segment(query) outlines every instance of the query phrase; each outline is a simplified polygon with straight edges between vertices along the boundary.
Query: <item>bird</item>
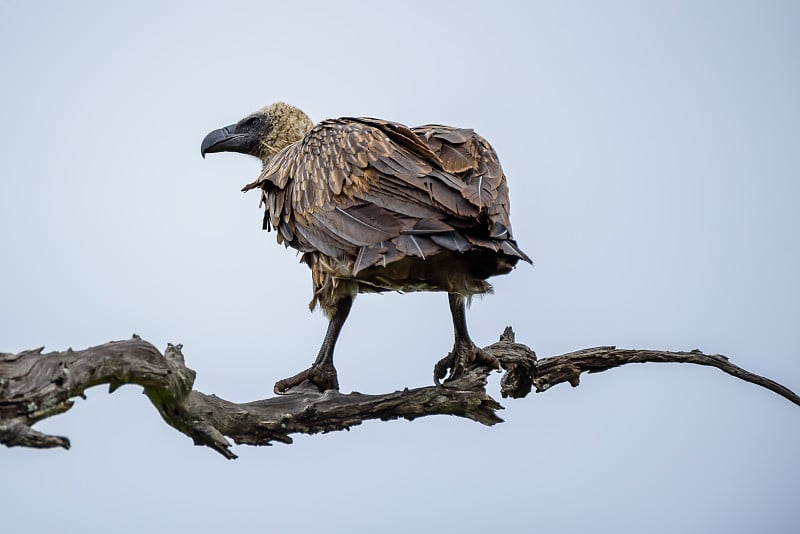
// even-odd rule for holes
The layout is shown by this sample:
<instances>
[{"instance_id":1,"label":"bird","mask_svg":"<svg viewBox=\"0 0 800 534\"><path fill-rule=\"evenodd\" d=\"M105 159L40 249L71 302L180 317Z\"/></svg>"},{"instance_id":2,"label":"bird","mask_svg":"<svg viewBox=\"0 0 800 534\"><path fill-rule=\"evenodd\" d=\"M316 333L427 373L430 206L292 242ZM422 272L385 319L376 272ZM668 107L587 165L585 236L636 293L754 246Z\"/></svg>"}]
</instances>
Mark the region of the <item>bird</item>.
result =
<instances>
[{"instance_id":1,"label":"bird","mask_svg":"<svg viewBox=\"0 0 800 534\"><path fill-rule=\"evenodd\" d=\"M447 292L454 331L454 348L434 366L434 382L442 387L461 376L471 366L500 367L497 359L476 346L468 332L465 309L473 296L493 292L488 278L511 272L519 260L533 263L512 238L507 180L493 146L471 129L434 124L410 127L400 123L368 117L345 117L324 120L315 125L301 109L280 101L267 106L230 125L207 133L201 144L201 155L229 151L259 158L263 167L257 179L243 187L242 191L260 190L264 210L263 229L276 232L277 242L301 252L300 261L310 267L313 289L310 310L320 307L329 320L324 340L311 367L274 384L275 394L283 394L305 383L322 391L339 389L338 377L333 361L334 348L357 293L433 291Z\"/></svg>"}]
</instances>

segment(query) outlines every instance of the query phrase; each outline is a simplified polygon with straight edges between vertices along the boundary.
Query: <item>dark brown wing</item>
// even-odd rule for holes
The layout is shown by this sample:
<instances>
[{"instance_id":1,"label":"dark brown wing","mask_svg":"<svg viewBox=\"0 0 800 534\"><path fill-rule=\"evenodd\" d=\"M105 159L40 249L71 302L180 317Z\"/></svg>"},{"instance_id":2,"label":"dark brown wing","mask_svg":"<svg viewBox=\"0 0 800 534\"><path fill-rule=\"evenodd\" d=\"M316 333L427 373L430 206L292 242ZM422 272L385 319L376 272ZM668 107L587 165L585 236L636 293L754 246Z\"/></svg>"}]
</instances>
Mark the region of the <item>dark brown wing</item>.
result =
<instances>
[{"instance_id":1,"label":"dark brown wing","mask_svg":"<svg viewBox=\"0 0 800 534\"><path fill-rule=\"evenodd\" d=\"M473 131L441 126L426 126L410 129L397 123L367 118L344 118L321 122L301 140L278 153L265 168L258 180L244 189L262 188L265 207L265 224L278 229L279 239L304 252L317 251L348 266L352 277L372 265L386 265L407 256L430 257L444 250L463 252L478 247L530 261L512 240L508 212L508 193L501 167L491 146Z\"/></svg>"},{"instance_id":2,"label":"dark brown wing","mask_svg":"<svg viewBox=\"0 0 800 534\"><path fill-rule=\"evenodd\" d=\"M492 224L490 238L511 238L510 207L506 179L495 151L487 141L470 129L462 129L439 125L418 126L412 129L442 161L444 170L456 176L463 184L461 194L482 212L486 214ZM525 261L531 261L525 256Z\"/></svg>"}]
</instances>

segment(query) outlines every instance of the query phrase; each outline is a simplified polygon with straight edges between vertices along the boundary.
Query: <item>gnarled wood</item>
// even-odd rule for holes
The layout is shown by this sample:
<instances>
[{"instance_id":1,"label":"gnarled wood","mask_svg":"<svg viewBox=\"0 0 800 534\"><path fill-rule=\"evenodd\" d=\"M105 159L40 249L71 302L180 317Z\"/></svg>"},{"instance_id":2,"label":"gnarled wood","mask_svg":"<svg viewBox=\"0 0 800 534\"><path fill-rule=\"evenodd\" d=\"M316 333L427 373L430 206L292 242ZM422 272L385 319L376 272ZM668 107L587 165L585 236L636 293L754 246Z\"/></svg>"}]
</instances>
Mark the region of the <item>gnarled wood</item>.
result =
<instances>
[{"instance_id":1,"label":"gnarled wood","mask_svg":"<svg viewBox=\"0 0 800 534\"><path fill-rule=\"evenodd\" d=\"M181 345L168 345L163 355L151 344L134 335L131 340L111 342L84 350L44 353L42 348L11 354L0 354L0 442L6 445L42 448L71 446L68 438L43 434L32 429L35 422L69 410L73 399L94 385L109 384L110 392L125 384L139 384L167 423L193 439L195 444L209 446L227 458L236 458L226 437L238 444L267 445L274 441L292 443L291 433L311 434L346 429L370 419L388 420L402 418L410 420L427 415L446 414L468 418L486 425L502 422L496 413L503 407L484 391L489 368L476 367L445 386L431 386L374 395L328 391L322 394L314 387L293 389L290 394L239 404L192 390L195 372L185 366ZM500 390L504 397L524 398L534 386L539 393L563 381L578 386L580 373L596 373L629 363L659 362L690 363L715 367L731 375L771 390L800 406L800 397L784 386L731 364L725 356L704 354L699 351L682 352L618 349L611 347L592 348L538 360L531 348L515 342L513 331L508 327L499 341L483 349L499 359L504 369Z\"/></svg>"}]
</instances>

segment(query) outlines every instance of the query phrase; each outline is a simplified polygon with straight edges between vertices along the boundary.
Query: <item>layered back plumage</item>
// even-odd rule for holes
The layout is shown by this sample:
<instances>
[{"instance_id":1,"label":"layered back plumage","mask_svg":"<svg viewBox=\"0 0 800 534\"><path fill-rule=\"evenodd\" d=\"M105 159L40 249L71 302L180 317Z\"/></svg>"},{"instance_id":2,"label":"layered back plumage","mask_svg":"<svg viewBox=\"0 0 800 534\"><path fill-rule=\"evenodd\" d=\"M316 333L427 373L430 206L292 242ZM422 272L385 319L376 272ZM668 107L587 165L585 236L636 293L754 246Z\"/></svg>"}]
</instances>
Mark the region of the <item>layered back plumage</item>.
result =
<instances>
[{"instance_id":1,"label":"layered back plumage","mask_svg":"<svg viewBox=\"0 0 800 534\"><path fill-rule=\"evenodd\" d=\"M439 290L466 295L491 291L486 278L509 272L518 260L531 261L518 247L512 236L507 183L495 152L488 142L471 130L438 125L409 128L401 124L370 118L342 118L320 122L298 141L285 147L267 161L259 178L243 190L260 188L265 209L264 228L277 230L278 241L303 252L302 260L310 266L315 289L311 307L320 303L327 311L342 294L369 291Z\"/></svg>"}]
</instances>

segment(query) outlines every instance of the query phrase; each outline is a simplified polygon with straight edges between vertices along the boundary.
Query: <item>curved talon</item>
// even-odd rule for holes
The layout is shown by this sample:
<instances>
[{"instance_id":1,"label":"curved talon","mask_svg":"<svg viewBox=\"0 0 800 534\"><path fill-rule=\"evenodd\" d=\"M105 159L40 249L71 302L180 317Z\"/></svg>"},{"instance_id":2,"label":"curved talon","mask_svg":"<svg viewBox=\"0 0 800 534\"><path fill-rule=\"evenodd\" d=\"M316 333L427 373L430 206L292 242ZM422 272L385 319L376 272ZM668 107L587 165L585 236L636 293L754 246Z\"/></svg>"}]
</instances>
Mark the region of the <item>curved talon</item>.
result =
<instances>
[{"instance_id":1,"label":"curved talon","mask_svg":"<svg viewBox=\"0 0 800 534\"><path fill-rule=\"evenodd\" d=\"M437 362L434 368L434 381L436 385L440 386L442 385L441 380L447 376L448 369L452 368L454 364L454 359L453 352L448 354L448 355Z\"/></svg>"},{"instance_id":2,"label":"curved talon","mask_svg":"<svg viewBox=\"0 0 800 534\"><path fill-rule=\"evenodd\" d=\"M310 369L308 369L291 377L280 380L276 382L273 389L275 394L280 395L284 394L290 389L299 385L309 378Z\"/></svg>"},{"instance_id":3,"label":"curved talon","mask_svg":"<svg viewBox=\"0 0 800 534\"><path fill-rule=\"evenodd\" d=\"M461 377L469 367L483 366L493 369L501 369L500 361L494 356L473 344L458 344L448 355L437 362L434 368L434 380L437 385L443 385L440 381L447 373L448 369L450 370L449 375L445 380L445 384Z\"/></svg>"},{"instance_id":4,"label":"curved talon","mask_svg":"<svg viewBox=\"0 0 800 534\"><path fill-rule=\"evenodd\" d=\"M475 347L474 357L473 362L490 368L494 370L500 370L502 367L500 362L498 358L487 352L481 348Z\"/></svg>"},{"instance_id":5,"label":"curved talon","mask_svg":"<svg viewBox=\"0 0 800 534\"><path fill-rule=\"evenodd\" d=\"M291 377L280 380L274 384L274 390L275 394L280 395L287 393L290 389L297 387L305 382L309 382L318 388L320 392L333 389L338 390L339 388L336 370L331 366L313 366Z\"/></svg>"}]
</instances>

